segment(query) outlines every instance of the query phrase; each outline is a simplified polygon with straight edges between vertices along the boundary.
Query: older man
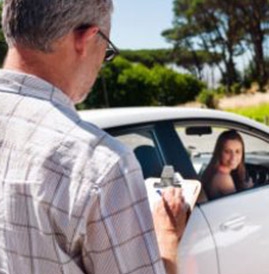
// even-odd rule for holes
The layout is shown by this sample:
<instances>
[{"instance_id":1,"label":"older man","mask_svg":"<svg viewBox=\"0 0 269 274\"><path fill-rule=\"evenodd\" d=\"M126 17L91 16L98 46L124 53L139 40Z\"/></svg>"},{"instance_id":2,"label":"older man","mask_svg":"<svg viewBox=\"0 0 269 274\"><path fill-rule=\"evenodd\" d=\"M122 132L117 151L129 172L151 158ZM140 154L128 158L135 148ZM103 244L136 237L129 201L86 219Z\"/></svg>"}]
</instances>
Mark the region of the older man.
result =
<instances>
[{"instance_id":1,"label":"older man","mask_svg":"<svg viewBox=\"0 0 269 274\"><path fill-rule=\"evenodd\" d=\"M111 0L4 0L2 25L9 48L4 67L0 72L0 196L0 273L12 274L100 273L165 273L175 273L177 244L181 235L185 217L183 213L184 201L179 190L171 189L165 191L163 198L156 208L154 218L156 226L154 230L140 168L132 152L94 125L82 121L73 106L84 99L94 82L104 59L111 59L116 51L109 39L112 4ZM181 222L174 222L165 210L167 203L176 219L181 215Z\"/></svg>"}]
</instances>

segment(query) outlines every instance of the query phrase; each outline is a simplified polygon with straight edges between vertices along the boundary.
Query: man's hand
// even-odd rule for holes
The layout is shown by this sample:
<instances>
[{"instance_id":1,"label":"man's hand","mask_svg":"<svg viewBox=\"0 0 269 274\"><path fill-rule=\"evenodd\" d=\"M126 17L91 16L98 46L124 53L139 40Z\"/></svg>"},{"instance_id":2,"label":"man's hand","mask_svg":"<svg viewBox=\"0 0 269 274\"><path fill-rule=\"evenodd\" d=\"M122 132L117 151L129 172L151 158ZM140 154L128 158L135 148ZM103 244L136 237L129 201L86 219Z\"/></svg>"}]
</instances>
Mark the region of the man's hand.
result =
<instances>
[{"instance_id":1,"label":"man's hand","mask_svg":"<svg viewBox=\"0 0 269 274\"><path fill-rule=\"evenodd\" d=\"M167 187L162 192L162 199L155 204L153 211L153 218L157 239L159 246L161 257L163 258L167 273L171 274L177 273L177 254L178 244L181 237L184 231L188 215L188 207L184 200L184 198L182 195L182 189L177 187Z\"/></svg>"}]
</instances>

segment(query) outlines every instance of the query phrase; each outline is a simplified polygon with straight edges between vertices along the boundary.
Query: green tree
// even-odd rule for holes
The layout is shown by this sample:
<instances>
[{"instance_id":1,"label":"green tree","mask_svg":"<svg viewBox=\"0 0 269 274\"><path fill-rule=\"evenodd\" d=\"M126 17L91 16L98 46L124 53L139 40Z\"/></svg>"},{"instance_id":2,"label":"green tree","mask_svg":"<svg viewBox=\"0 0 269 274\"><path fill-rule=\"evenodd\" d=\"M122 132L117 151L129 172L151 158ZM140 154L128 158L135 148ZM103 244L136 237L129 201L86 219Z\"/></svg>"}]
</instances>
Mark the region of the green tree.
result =
<instances>
[{"instance_id":1,"label":"green tree","mask_svg":"<svg viewBox=\"0 0 269 274\"><path fill-rule=\"evenodd\" d=\"M234 11L227 3L227 1L211 0L174 0L174 9L175 17L173 29L168 30L163 33L164 36L173 43L175 47L175 51L179 51L186 48L192 52L193 58L198 69L201 71L201 63L197 52L201 51L207 52L208 65L217 65L226 81L229 90L231 85L238 80L234 61L234 57L243 52L241 43L242 37L242 32L235 19ZM225 69L222 69L221 62L225 65Z\"/></svg>"},{"instance_id":2,"label":"green tree","mask_svg":"<svg viewBox=\"0 0 269 274\"><path fill-rule=\"evenodd\" d=\"M244 31L244 37L246 42L246 46L253 52L253 62L255 65L255 70L254 77L260 85L261 90L268 80L269 72L267 68L266 63L265 49L268 44L269 40L269 0L239 0L234 3L230 0L232 3L234 8L237 12L237 19L241 24Z\"/></svg>"},{"instance_id":3,"label":"green tree","mask_svg":"<svg viewBox=\"0 0 269 274\"><path fill-rule=\"evenodd\" d=\"M2 24L0 27L0 64L2 67L7 51L8 48L6 43L5 40L2 28ZM2 7L3 3L4 2L0 1L0 13L2 16Z\"/></svg>"},{"instance_id":4,"label":"green tree","mask_svg":"<svg viewBox=\"0 0 269 274\"><path fill-rule=\"evenodd\" d=\"M149 68L151 68L156 64L165 65L171 63L173 63L172 54L172 50L170 49L147 49L145 50L121 50L121 56L126 59L134 63L141 63Z\"/></svg>"},{"instance_id":5,"label":"green tree","mask_svg":"<svg viewBox=\"0 0 269 274\"><path fill-rule=\"evenodd\" d=\"M174 46L176 54L187 50L192 53L193 61L198 72L202 70L203 63L197 52L204 51L209 55L208 64L218 66L222 74L223 82L227 85L229 92L234 82L235 84L239 80L239 75L236 70L234 58L243 54L247 49L253 52L256 73L256 77L261 86L265 84L268 74L265 64L265 57L264 50L265 46L268 41L269 25L269 0L237 0L239 1L229 0L224 1L216 0L174 0L174 15L173 28L169 30L164 31L163 34ZM224 64L224 69L221 65ZM222 58L215 58L217 56Z\"/></svg>"},{"instance_id":6,"label":"green tree","mask_svg":"<svg viewBox=\"0 0 269 274\"><path fill-rule=\"evenodd\" d=\"M200 81L195 77L189 74L182 74L178 73L171 69L168 69L164 67L156 65L151 71L155 87L156 87L158 97L156 99L159 103L159 105L168 105L172 106L188 102L189 101L193 101L202 89L204 88L205 84Z\"/></svg>"}]
</instances>

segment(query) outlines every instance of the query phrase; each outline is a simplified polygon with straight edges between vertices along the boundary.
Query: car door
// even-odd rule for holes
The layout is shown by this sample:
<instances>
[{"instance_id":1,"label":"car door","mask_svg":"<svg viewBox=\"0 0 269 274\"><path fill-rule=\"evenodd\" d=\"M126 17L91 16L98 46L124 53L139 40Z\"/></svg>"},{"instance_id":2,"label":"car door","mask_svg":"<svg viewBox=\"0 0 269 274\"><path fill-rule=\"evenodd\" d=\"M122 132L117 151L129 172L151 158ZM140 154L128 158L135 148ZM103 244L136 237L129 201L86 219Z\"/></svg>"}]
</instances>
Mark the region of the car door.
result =
<instances>
[{"instance_id":1,"label":"car door","mask_svg":"<svg viewBox=\"0 0 269 274\"><path fill-rule=\"evenodd\" d=\"M210 201L202 199L194 209L190 217L179 246L178 257L180 267L179 270L181 274L241 274L256 273L258 268L261 274L266 273L269 263L266 257L269 252L269 224L267 220L267 212L269 208L268 189L269 177L266 182L259 179L268 175L262 176L257 172L256 166L267 168L269 161L267 152L269 147L267 142L250 137L244 136L248 152L246 158L251 166L255 178L259 181L254 188ZM212 135L210 131L193 128L192 134L198 132L200 136L182 136L181 131L177 128L179 143L173 136L169 122L161 125L145 125L121 130L117 129L110 132L124 143L133 149L141 164L145 177L158 177L164 164L172 164L185 176L193 177L193 171L187 164L190 158L198 176L203 170L203 166L207 164L210 158L216 138L223 129L217 126ZM263 153L256 152L257 147L261 148ZM182 152L182 143L187 153ZM187 128L187 122L183 123ZM176 151L180 145L180 151Z\"/></svg>"},{"instance_id":2,"label":"car door","mask_svg":"<svg viewBox=\"0 0 269 274\"><path fill-rule=\"evenodd\" d=\"M240 133L244 140L246 153L245 154L245 160L247 168L254 183L254 187L209 201L205 201L198 206L210 232L216 253L218 273L223 274L251 274L256 273L263 274L268 273L269 263L268 257L269 249L269 220L268 216L269 202L269 147L268 140L245 131ZM212 128L211 135L187 136L185 128L177 128L177 131L187 150L198 174L202 174L204 165L206 166L211 157L215 142L214 139L221 132L232 127L223 128L215 125L216 128ZM193 255L198 263L198 269L195 273L205 274L210 272L204 271L204 265L200 261L200 253L194 253ZM198 249L200 242L196 237L192 248L190 251ZM210 252L213 264L212 268L216 268L215 259L212 252ZM194 226L199 229L201 225L201 220L195 222ZM194 237L196 231L188 232L188 238ZM195 131L202 133L200 129L194 127ZM236 124L231 126L236 129ZM210 123L205 123L208 127Z\"/></svg>"},{"instance_id":3,"label":"car door","mask_svg":"<svg viewBox=\"0 0 269 274\"><path fill-rule=\"evenodd\" d=\"M209 226L203 212L199 206L195 206L195 207L189 218L188 222L179 245L178 251L179 271L177 271L181 274L220 274L219 270L218 259L216 250L216 246Z\"/></svg>"},{"instance_id":4,"label":"car door","mask_svg":"<svg viewBox=\"0 0 269 274\"><path fill-rule=\"evenodd\" d=\"M216 250L221 274L251 274L255 273L264 274L268 274L269 260L268 261L269 245L269 220L268 216L269 202L269 185L251 189L200 205L200 208L209 225L215 243L217 247Z\"/></svg>"}]
</instances>

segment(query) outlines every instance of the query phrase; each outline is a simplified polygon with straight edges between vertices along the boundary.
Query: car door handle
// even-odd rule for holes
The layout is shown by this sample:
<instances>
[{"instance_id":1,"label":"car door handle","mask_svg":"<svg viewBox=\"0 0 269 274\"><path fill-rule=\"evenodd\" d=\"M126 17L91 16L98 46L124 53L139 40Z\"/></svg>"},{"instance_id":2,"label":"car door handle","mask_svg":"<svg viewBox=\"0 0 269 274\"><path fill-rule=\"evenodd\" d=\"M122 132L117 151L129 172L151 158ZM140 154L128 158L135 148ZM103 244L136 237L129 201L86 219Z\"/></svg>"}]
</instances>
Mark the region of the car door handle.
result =
<instances>
[{"instance_id":1,"label":"car door handle","mask_svg":"<svg viewBox=\"0 0 269 274\"><path fill-rule=\"evenodd\" d=\"M220 225L221 229L222 230L224 231L229 230L238 230L242 228L244 226L246 218L245 216L239 216L227 221Z\"/></svg>"}]
</instances>

